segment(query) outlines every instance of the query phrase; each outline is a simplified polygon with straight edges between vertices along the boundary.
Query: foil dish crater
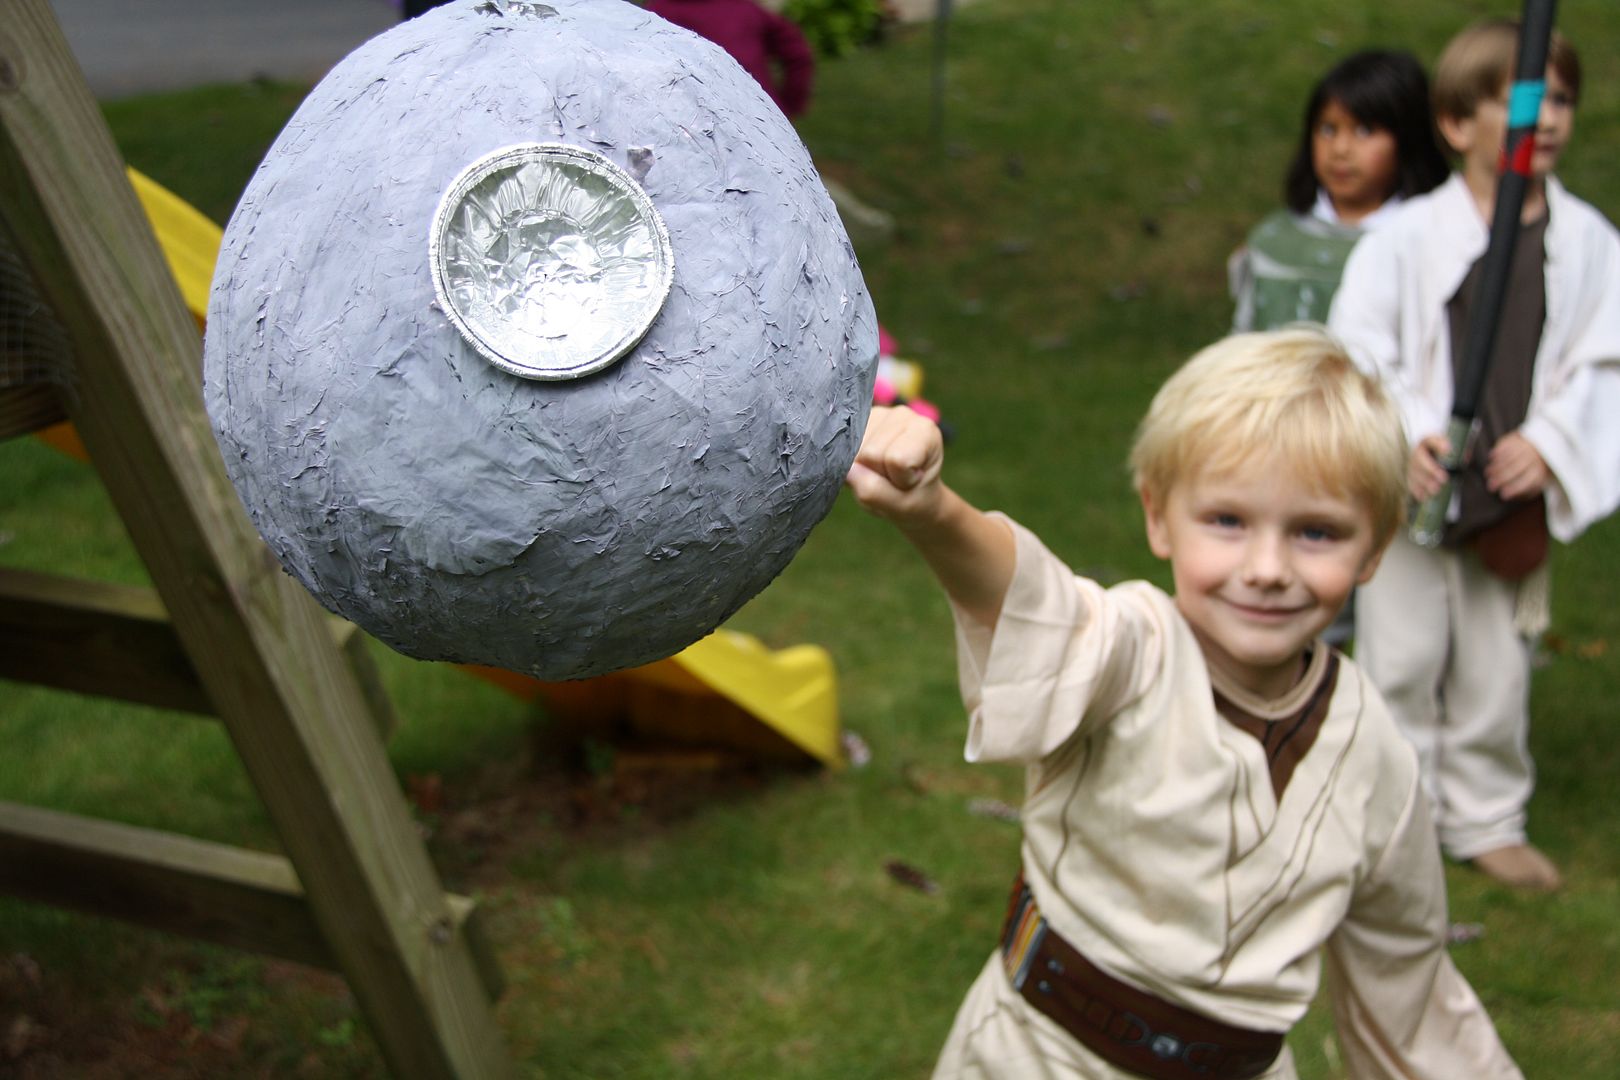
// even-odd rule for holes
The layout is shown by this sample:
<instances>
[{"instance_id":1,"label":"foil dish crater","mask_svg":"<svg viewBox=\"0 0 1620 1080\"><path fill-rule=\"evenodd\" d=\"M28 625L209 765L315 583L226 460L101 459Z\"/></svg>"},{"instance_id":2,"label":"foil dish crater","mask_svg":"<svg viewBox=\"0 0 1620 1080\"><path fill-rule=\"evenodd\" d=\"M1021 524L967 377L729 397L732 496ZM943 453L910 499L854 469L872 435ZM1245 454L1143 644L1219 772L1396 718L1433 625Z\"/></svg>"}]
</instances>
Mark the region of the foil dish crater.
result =
<instances>
[{"instance_id":1,"label":"foil dish crater","mask_svg":"<svg viewBox=\"0 0 1620 1080\"><path fill-rule=\"evenodd\" d=\"M571 380L606 368L633 350L657 318L673 283L674 258L667 228L652 201L635 179L600 152L564 143L528 143L501 148L472 162L453 180L436 208L429 239L429 263L435 293L449 320L472 347L495 366L520 377L539 380Z\"/></svg>"}]
</instances>

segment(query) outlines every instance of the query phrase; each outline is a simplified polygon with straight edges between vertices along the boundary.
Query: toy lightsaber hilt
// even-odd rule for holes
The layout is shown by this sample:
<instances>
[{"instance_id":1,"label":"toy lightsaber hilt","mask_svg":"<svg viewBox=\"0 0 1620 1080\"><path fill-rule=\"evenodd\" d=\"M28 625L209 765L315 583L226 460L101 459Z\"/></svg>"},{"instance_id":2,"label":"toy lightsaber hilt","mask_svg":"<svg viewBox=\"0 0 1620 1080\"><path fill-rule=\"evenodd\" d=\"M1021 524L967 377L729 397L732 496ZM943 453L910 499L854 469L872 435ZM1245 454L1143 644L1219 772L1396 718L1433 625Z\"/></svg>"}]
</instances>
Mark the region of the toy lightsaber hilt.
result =
<instances>
[{"instance_id":1,"label":"toy lightsaber hilt","mask_svg":"<svg viewBox=\"0 0 1620 1080\"><path fill-rule=\"evenodd\" d=\"M1479 420L1452 416L1445 434L1450 447L1446 453L1435 458L1447 474L1447 479L1439 491L1415 507L1408 528L1409 535L1415 544L1428 548L1438 547L1445 531L1447 516L1452 499L1456 476L1467 459L1479 427Z\"/></svg>"}]
</instances>

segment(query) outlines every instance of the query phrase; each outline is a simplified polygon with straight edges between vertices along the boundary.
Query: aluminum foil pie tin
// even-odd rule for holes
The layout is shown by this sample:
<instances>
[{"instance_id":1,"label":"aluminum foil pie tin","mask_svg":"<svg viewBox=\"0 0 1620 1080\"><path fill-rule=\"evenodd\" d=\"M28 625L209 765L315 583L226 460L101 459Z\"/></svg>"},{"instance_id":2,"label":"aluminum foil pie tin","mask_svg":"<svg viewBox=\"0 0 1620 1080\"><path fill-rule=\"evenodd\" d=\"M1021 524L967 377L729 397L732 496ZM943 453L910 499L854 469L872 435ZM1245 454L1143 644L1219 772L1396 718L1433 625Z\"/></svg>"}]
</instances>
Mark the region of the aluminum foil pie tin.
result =
<instances>
[{"instance_id":1,"label":"aluminum foil pie tin","mask_svg":"<svg viewBox=\"0 0 1620 1080\"><path fill-rule=\"evenodd\" d=\"M515 375L536 380L569 380L603 370L635 348L662 309L673 281L673 251L666 225L643 188L627 173L600 152L563 143L532 143L504 147L473 162L455 178L437 206L429 238L429 266L439 304L464 339L493 365Z\"/></svg>"}]
</instances>

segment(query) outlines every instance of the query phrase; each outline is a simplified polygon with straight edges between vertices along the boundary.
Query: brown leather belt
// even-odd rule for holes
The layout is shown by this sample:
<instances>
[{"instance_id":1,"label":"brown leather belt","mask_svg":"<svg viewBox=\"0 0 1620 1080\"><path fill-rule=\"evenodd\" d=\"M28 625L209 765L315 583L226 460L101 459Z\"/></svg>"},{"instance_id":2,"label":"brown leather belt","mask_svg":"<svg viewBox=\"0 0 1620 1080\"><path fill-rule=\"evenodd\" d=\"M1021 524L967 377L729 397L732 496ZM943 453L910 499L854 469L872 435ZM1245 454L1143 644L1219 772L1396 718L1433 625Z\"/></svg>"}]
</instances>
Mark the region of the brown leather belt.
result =
<instances>
[{"instance_id":1,"label":"brown leather belt","mask_svg":"<svg viewBox=\"0 0 1620 1080\"><path fill-rule=\"evenodd\" d=\"M1239 1028L1200 1015L1126 984L1093 965L1046 924L1021 876L1016 880L1000 946L1010 981L1023 998L1104 1060L1150 1080L1190 1080L1195 1077L1223 1080L1249 1080L1264 1073L1281 1053L1284 1035Z\"/></svg>"}]
</instances>

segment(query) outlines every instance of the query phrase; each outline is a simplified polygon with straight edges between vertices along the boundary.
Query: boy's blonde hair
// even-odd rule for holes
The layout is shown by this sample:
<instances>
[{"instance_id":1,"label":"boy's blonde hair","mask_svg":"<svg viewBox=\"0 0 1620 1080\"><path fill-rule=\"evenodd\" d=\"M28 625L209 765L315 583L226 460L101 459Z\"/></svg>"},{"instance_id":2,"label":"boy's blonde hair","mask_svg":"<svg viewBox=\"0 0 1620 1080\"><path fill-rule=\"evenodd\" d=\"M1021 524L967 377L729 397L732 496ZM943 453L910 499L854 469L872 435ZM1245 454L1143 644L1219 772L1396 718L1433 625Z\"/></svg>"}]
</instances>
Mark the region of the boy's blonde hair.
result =
<instances>
[{"instance_id":1,"label":"boy's blonde hair","mask_svg":"<svg viewBox=\"0 0 1620 1080\"><path fill-rule=\"evenodd\" d=\"M1232 335L1198 352L1161 387L1139 427L1129 460L1137 487L1162 506L1174 485L1202 474L1222 475L1261 458L1282 461L1334 494L1359 500L1370 510L1377 542L1382 546L1400 525L1405 512L1407 448L1398 411L1378 383L1357 369L1341 345L1318 327L1301 325L1273 331Z\"/></svg>"},{"instance_id":2,"label":"boy's blonde hair","mask_svg":"<svg viewBox=\"0 0 1620 1080\"><path fill-rule=\"evenodd\" d=\"M1520 24L1513 19L1494 18L1476 21L1451 38L1436 64L1432 91L1434 111L1437 117L1461 120L1472 117L1481 102L1502 96L1514 76ZM1568 87L1573 100L1580 100L1581 67L1575 48L1555 30L1549 43L1548 63Z\"/></svg>"}]
</instances>

